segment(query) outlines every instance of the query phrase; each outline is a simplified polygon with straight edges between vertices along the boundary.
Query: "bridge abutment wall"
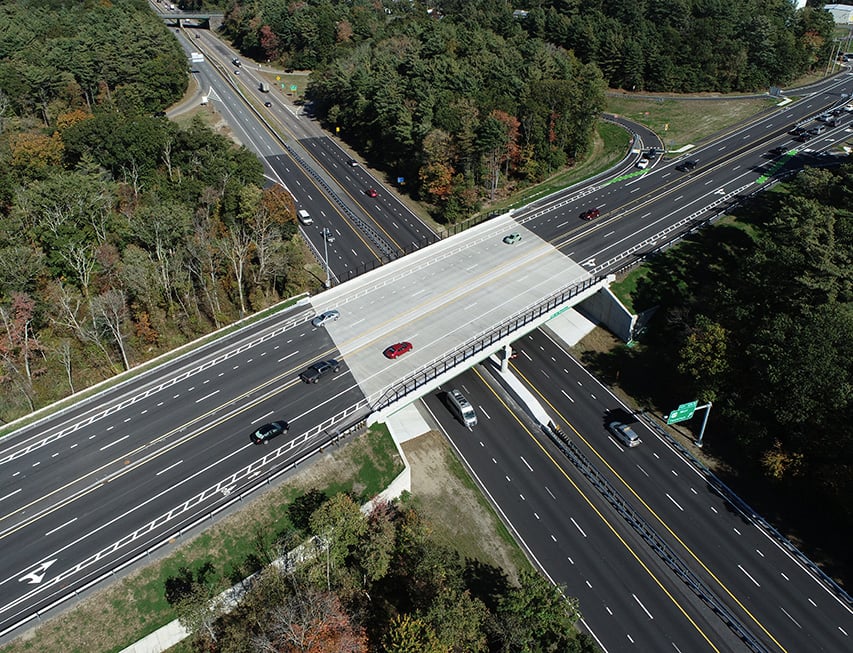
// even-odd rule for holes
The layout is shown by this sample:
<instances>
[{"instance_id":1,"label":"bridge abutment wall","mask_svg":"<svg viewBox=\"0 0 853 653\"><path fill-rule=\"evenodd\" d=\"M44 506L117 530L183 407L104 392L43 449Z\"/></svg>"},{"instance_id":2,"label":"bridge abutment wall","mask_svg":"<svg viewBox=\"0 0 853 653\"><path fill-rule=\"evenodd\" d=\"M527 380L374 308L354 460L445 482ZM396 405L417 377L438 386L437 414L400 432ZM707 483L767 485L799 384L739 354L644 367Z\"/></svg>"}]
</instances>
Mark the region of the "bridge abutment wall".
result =
<instances>
[{"instance_id":1,"label":"bridge abutment wall","mask_svg":"<svg viewBox=\"0 0 853 653\"><path fill-rule=\"evenodd\" d=\"M632 339L638 317L631 313L613 293L607 286L603 286L597 292L583 300L575 307L579 312L592 321L605 327L623 341L628 342Z\"/></svg>"}]
</instances>

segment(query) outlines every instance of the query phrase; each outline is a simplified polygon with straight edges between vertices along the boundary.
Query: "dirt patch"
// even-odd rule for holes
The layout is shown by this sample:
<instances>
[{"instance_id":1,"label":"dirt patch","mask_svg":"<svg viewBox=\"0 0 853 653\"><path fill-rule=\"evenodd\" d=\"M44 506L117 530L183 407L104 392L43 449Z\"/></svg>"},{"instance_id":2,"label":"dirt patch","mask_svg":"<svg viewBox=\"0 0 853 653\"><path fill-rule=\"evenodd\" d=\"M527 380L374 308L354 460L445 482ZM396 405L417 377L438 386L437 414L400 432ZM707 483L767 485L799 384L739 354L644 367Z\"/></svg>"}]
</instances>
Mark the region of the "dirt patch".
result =
<instances>
[{"instance_id":1,"label":"dirt patch","mask_svg":"<svg viewBox=\"0 0 853 653\"><path fill-rule=\"evenodd\" d=\"M431 522L434 535L438 541L460 551L462 555L503 569L512 583L516 581L523 557L519 549L508 541L508 533L479 490L475 487L443 436L434 430L401 445L410 464L412 492L417 509Z\"/></svg>"}]
</instances>

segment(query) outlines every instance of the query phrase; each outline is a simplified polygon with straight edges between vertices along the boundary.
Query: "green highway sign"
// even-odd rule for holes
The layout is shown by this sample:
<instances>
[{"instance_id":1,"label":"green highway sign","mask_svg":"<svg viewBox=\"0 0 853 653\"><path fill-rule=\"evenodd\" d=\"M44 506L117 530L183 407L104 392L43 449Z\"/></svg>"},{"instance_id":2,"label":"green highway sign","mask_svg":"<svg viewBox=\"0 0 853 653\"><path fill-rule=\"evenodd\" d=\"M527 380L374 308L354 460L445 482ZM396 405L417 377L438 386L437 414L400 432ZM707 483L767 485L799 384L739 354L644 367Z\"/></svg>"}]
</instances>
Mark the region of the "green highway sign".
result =
<instances>
[{"instance_id":1,"label":"green highway sign","mask_svg":"<svg viewBox=\"0 0 853 653\"><path fill-rule=\"evenodd\" d=\"M693 401L681 405L675 410L670 413L667 419L667 424L672 424L688 420L692 417L696 409L698 403L697 401Z\"/></svg>"}]
</instances>

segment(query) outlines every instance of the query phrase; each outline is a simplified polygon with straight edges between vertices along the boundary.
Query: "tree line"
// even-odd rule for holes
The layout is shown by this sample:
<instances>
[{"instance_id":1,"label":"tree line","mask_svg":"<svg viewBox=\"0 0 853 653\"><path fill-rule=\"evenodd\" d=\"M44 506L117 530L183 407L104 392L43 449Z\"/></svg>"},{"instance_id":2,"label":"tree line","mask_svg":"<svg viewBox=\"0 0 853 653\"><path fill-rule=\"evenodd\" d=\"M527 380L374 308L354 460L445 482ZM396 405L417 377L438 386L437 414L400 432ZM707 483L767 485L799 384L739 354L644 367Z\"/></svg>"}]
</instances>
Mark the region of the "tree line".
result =
<instances>
[{"instance_id":1,"label":"tree line","mask_svg":"<svg viewBox=\"0 0 853 653\"><path fill-rule=\"evenodd\" d=\"M635 91L675 92L680 93L766 91L771 85L785 86L816 67L824 69L831 54L834 26L833 17L820 6L797 9L791 0L607 0L554 0L538 2L522 23L529 33L571 50L583 61L596 64L611 87Z\"/></svg>"},{"instance_id":2,"label":"tree line","mask_svg":"<svg viewBox=\"0 0 853 653\"><path fill-rule=\"evenodd\" d=\"M525 570L513 583L502 570L475 560L467 560L432 537L430 525L406 500L399 504L379 503L366 515L348 493L330 497L312 489L288 507L289 525L274 540L258 538L261 549L254 564L267 563L251 581L238 605L228 613L216 598L221 588L237 579L223 579L223 571L208 562L195 569L183 568L165 582L165 595L192 634L198 650L226 653L248 651L290 653L471 653L590 653L597 650L589 637L574 629L580 615L576 601L533 571Z\"/></svg>"},{"instance_id":3,"label":"tree line","mask_svg":"<svg viewBox=\"0 0 853 653\"><path fill-rule=\"evenodd\" d=\"M196 121L183 128L153 113L178 100L187 84L187 61L171 33L144 3L127 0L109 3L14 2L0 6L0 389L0 419L7 421L137 363L305 288L304 249L296 237L293 198L279 186L266 188L261 164L254 155Z\"/></svg>"}]
</instances>

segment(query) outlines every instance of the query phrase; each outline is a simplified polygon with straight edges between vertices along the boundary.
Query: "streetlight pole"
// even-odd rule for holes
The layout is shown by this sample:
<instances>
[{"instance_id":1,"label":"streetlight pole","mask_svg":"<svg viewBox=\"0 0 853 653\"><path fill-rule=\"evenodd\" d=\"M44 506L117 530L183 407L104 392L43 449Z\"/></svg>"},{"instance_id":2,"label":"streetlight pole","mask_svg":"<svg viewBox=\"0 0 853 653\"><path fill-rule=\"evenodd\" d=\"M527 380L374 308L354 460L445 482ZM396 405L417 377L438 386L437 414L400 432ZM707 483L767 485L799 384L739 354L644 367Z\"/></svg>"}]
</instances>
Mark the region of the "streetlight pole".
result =
<instances>
[{"instance_id":1,"label":"streetlight pole","mask_svg":"<svg viewBox=\"0 0 853 653\"><path fill-rule=\"evenodd\" d=\"M330 271L328 259L328 235L329 229L324 227L322 232L324 241L324 258L326 273L325 288L329 289L331 285L330 275Z\"/></svg>"}]
</instances>

